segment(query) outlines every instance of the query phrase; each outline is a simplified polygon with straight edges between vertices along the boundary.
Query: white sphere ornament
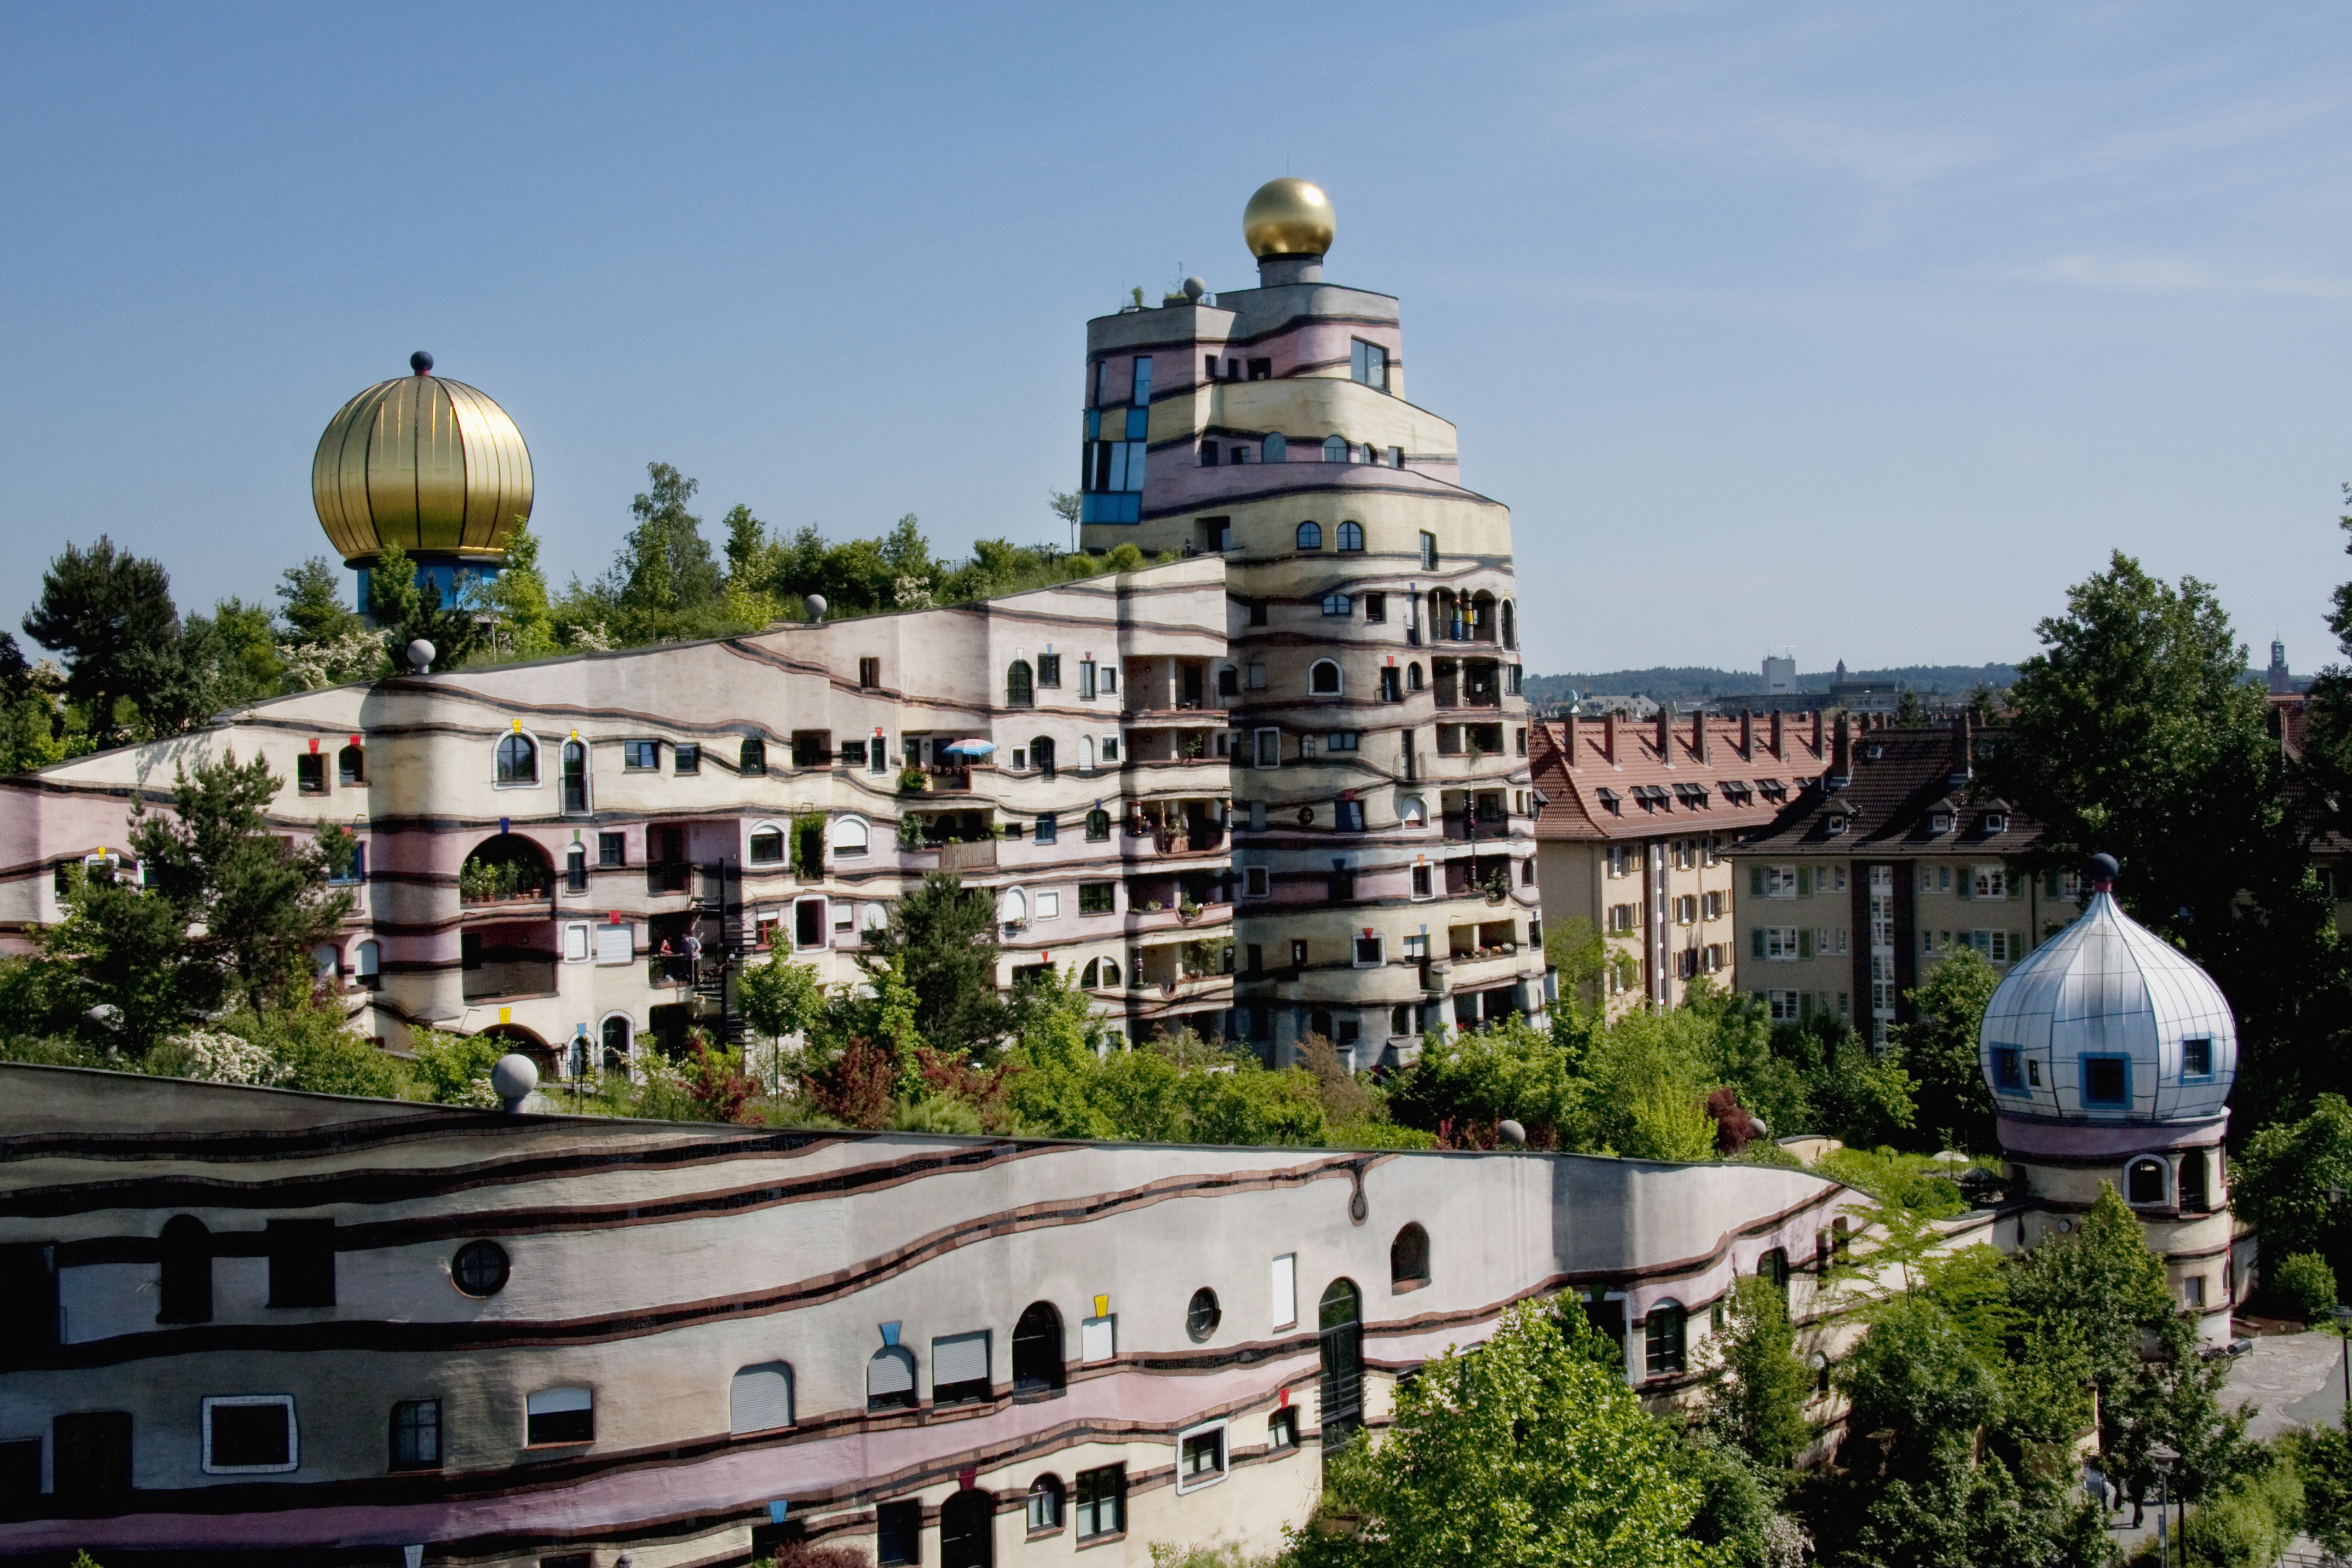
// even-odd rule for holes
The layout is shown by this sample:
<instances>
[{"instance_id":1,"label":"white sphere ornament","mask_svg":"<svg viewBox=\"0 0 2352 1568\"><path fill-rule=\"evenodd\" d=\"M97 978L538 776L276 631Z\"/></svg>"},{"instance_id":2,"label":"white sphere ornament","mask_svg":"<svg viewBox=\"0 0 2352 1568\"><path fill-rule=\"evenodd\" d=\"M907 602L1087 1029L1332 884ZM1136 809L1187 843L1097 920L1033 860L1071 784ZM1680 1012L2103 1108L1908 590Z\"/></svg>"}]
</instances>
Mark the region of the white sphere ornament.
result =
<instances>
[{"instance_id":1,"label":"white sphere ornament","mask_svg":"<svg viewBox=\"0 0 2352 1568\"><path fill-rule=\"evenodd\" d=\"M1498 1123L1497 1130L1498 1142L1502 1145L1517 1148L1524 1148L1527 1142L1527 1135L1523 1125L1516 1120L1507 1119Z\"/></svg>"},{"instance_id":2,"label":"white sphere ornament","mask_svg":"<svg viewBox=\"0 0 2352 1568\"><path fill-rule=\"evenodd\" d=\"M411 641L406 647L405 654L414 672L417 674L427 673L437 650L429 640L419 638Z\"/></svg>"},{"instance_id":3,"label":"white sphere ornament","mask_svg":"<svg viewBox=\"0 0 2352 1568\"><path fill-rule=\"evenodd\" d=\"M509 1111L518 1109L536 1089L539 1080L539 1070L531 1058L520 1053L510 1053L499 1058L493 1068L490 1078L493 1089Z\"/></svg>"}]
</instances>

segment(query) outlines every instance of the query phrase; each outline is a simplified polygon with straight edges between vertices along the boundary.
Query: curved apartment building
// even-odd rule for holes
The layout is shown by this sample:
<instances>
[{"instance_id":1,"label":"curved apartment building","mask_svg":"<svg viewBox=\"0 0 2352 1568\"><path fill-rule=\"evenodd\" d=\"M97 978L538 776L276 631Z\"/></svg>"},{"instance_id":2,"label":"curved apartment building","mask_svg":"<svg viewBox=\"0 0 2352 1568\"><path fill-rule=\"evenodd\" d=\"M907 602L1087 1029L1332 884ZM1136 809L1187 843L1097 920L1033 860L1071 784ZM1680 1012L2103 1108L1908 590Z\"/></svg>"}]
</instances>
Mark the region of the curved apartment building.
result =
<instances>
[{"instance_id":1,"label":"curved apartment building","mask_svg":"<svg viewBox=\"0 0 2352 1568\"><path fill-rule=\"evenodd\" d=\"M1454 426L1405 399L1401 319L1394 298L1324 280L1329 205L1305 181L1275 181L1254 197L1244 228L1259 260L1260 287L1209 296L1196 279L1156 308L1135 307L1087 323L1083 518L1086 546L1222 554L1226 563L1230 650L1225 658L1170 669L1171 697L1196 715L1187 745L1219 747L1232 760L1237 1028L1286 1061L1310 1033L1331 1038L1360 1065L1411 1053L1423 1030L1543 1012L1545 979L1508 509L1461 485Z\"/></svg>"}]
</instances>

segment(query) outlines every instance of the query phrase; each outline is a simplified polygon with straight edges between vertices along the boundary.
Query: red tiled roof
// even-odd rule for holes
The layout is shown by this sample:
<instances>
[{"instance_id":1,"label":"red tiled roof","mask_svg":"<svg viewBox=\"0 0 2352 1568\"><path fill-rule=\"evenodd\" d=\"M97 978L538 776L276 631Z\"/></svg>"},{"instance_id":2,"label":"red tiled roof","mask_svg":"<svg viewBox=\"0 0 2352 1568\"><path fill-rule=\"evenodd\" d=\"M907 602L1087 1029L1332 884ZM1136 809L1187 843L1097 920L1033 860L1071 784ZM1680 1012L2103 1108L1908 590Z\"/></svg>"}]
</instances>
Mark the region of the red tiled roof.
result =
<instances>
[{"instance_id":1,"label":"red tiled roof","mask_svg":"<svg viewBox=\"0 0 2352 1568\"><path fill-rule=\"evenodd\" d=\"M1783 742L1778 753L1771 748L1771 715L1730 718L1695 714L1666 718L1664 745L1660 720L1570 718L1534 724L1530 760L1535 787L1549 798L1535 826L1538 839L1604 841L1712 831L1734 834L1765 826L1822 771L1829 742L1817 714L1782 715Z\"/></svg>"},{"instance_id":2,"label":"red tiled roof","mask_svg":"<svg viewBox=\"0 0 2352 1568\"><path fill-rule=\"evenodd\" d=\"M1739 854L1798 851L1862 853L2014 855L2032 848L2042 834L2042 824L1984 793L1970 777L1954 778L1959 743L1951 729L1860 729L1852 736L1851 780L1834 792L1816 784L1790 801L1769 826L1732 847ZM2000 731L1973 731L1972 747L2000 743ZM1843 808L1844 827L1832 834L1826 825L1833 804ZM1939 833L1931 819L1939 807L1952 811L1953 821ZM2001 832L1988 832L1988 814L1995 811L2004 819Z\"/></svg>"}]
</instances>

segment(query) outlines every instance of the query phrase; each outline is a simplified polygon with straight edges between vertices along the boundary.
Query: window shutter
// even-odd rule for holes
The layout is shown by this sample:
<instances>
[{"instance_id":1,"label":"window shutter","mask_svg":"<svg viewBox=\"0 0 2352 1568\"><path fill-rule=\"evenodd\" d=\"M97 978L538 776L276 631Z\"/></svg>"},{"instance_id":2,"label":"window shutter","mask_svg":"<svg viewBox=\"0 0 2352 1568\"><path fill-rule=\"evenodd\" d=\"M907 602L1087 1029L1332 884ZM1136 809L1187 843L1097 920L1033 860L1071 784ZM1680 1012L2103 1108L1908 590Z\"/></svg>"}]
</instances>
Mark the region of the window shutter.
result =
<instances>
[{"instance_id":1,"label":"window shutter","mask_svg":"<svg viewBox=\"0 0 2352 1568\"><path fill-rule=\"evenodd\" d=\"M1797 891L1800 896L1810 896L1812 890L1812 871L1808 868L1800 868L1797 871Z\"/></svg>"},{"instance_id":2,"label":"window shutter","mask_svg":"<svg viewBox=\"0 0 2352 1568\"><path fill-rule=\"evenodd\" d=\"M634 926L630 924L608 924L595 927L595 962L600 964L617 965L629 963L634 956Z\"/></svg>"},{"instance_id":3,"label":"window shutter","mask_svg":"<svg viewBox=\"0 0 2352 1568\"><path fill-rule=\"evenodd\" d=\"M914 1388L914 1373L910 1355L902 1351L885 1351L868 1363L866 1384L868 1398L911 1393Z\"/></svg>"},{"instance_id":4,"label":"window shutter","mask_svg":"<svg viewBox=\"0 0 2352 1568\"><path fill-rule=\"evenodd\" d=\"M2011 962L2014 963L2021 959L2027 952L2023 940L2024 932L2013 931L2009 933L2009 951Z\"/></svg>"},{"instance_id":5,"label":"window shutter","mask_svg":"<svg viewBox=\"0 0 2352 1568\"><path fill-rule=\"evenodd\" d=\"M1798 993L1799 1016L1801 1020L1810 1018L1813 1011L1814 994L1808 992Z\"/></svg>"},{"instance_id":6,"label":"window shutter","mask_svg":"<svg viewBox=\"0 0 2352 1568\"><path fill-rule=\"evenodd\" d=\"M1765 956L1765 933L1763 928L1751 928L1751 955L1759 960Z\"/></svg>"},{"instance_id":7,"label":"window shutter","mask_svg":"<svg viewBox=\"0 0 2352 1568\"><path fill-rule=\"evenodd\" d=\"M1810 959L1814 956L1815 949L1814 931L1812 928L1801 928L1799 931L1799 952L1798 956L1801 959Z\"/></svg>"},{"instance_id":8,"label":"window shutter","mask_svg":"<svg viewBox=\"0 0 2352 1568\"><path fill-rule=\"evenodd\" d=\"M1751 868L1750 878L1750 892L1752 897L1760 898L1764 896L1763 872L1761 868Z\"/></svg>"},{"instance_id":9,"label":"window shutter","mask_svg":"<svg viewBox=\"0 0 2352 1568\"><path fill-rule=\"evenodd\" d=\"M990 1374L989 1333L982 1331L933 1339L931 1346L934 1387L949 1384L987 1381Z\"/></svg>"},{"instance_id":10,"label":"window shutter","mask_svg":"<svg viewBox=\"0 0 2352 1568\"><path fill-rule=\"evenodd\" d=\"M1972 900L1972 869L1967 867L1961 867L1956 871L1955 881L1955 896L1961 900Z\"/></svg>"},{"instance_id":11,"label":"window shutter","mask_svg":"<svg viewBox=\"0 0 2352 1568\"><path fill-rule=\"evenodd\" d=\"M791 1369L787 1363L777 1362L743 1368L733 1376L730 1390L730 1432L740 1434L792 1426L793 1422Z\"/></svg>"}]
</instances>

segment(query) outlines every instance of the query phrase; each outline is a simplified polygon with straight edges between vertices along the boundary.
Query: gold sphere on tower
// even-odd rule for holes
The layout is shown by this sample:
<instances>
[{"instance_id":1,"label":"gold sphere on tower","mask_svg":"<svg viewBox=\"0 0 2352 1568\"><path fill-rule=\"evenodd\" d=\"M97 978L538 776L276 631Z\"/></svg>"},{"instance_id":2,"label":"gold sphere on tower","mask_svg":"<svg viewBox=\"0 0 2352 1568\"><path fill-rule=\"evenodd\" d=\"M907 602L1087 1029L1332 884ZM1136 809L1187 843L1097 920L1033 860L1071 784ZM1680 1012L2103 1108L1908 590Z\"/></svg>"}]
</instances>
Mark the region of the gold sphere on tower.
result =
<instances>
[{"instance_id":1,"label":"gold sphere on tower","mask_svg":"<svg viewBox=\"0 0 2352 1568\"><path fill-rule=\"evenodd\" d=\"M1244 241L1256 258L1282 255L1320 256L1327 253L1335 235L1335 217L1328 197L1318 186L1304 179L1285 176L1264 184L1250 198L1244 214Z\"/></svg>"},{"instance_id":2,"label":"gold sphere on tower","mask_svg":"<svg viewBox=\"0 0 2352 1568\"><path fill-rule=\"evenodd\" d=\"M530 455L517 426L499 405L471 385L432 375L433 357L421 352L411 357L413 374L371 385L346 403L325 428L314 456L313 506L331 542L351 567L371 567L386 544L397 544L405 553L499 564L516 525L532 508L533 478Z\"/></svg>"}]
</instances>

